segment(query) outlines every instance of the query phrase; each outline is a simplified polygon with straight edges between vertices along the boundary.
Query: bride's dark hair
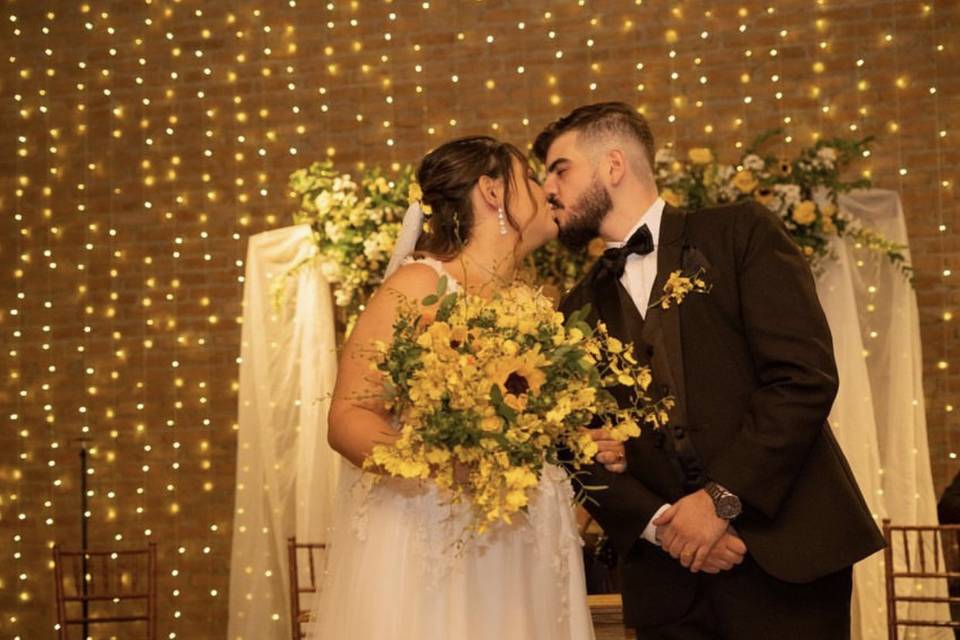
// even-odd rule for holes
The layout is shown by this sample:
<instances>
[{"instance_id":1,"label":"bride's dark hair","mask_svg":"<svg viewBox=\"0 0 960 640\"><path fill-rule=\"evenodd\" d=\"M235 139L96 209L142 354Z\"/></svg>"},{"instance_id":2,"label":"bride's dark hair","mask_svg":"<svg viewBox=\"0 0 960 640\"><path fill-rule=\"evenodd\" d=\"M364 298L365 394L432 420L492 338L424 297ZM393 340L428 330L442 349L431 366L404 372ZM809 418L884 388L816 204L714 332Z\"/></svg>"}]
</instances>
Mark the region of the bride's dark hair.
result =
<instances>
[{"instance_id":1,"label":"bride's dark hair","mask_svg":"<svg viewBox=\"0 0 960 640\"><path fill-rule=\"evenodd\" d=\"M502 180L504 185L504 209L508 224L515 229L520 230L509 209L514 181L513 157L521 161L521 166L527 166L527 159L518 148L488 136L470 136L446 142L426 155L417 170L416 177L423 194L423 201L433 212L425 218L427 226L417 242L416 251L427 253L445 260L455 257L469 240L473 230L475 219L470 192L481 176ZM527 187L528 195L533 198L524 175L517 182Z\"/></svg>"}]
</instances>

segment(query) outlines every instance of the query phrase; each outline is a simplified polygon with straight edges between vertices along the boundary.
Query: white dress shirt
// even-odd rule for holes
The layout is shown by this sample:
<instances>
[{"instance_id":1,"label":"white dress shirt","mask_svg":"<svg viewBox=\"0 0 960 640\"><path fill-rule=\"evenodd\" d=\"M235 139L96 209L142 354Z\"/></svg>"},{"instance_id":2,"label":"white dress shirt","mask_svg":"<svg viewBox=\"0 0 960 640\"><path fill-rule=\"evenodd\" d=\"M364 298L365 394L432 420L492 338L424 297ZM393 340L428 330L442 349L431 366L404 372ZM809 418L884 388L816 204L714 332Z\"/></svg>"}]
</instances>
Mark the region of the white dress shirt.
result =
<instances>
[{"instance_id":1,"label":"white dress shirt","mask_svg":"<svg viewBox=\"0 0 960 640\"><path fill-rule=\"evenodd\" d=\"M627 232L621 242L607 243L607 248L618 248L624 246L631 236L644 224L648 227L652 235L654 247L653 251L647 255L631 254L626 260L624 272L619 280L630 296L641 316L645 318L651 295L652 288L657 275L657 260L659 241L659 235L663 211L665 204L664 200L658 197L641 217L635 226ZM665 503L654 515L643 531L642 537L650 543L657 544L656 535L656 527L651 523L671 505Z\"/></svg>"}]
</instances>

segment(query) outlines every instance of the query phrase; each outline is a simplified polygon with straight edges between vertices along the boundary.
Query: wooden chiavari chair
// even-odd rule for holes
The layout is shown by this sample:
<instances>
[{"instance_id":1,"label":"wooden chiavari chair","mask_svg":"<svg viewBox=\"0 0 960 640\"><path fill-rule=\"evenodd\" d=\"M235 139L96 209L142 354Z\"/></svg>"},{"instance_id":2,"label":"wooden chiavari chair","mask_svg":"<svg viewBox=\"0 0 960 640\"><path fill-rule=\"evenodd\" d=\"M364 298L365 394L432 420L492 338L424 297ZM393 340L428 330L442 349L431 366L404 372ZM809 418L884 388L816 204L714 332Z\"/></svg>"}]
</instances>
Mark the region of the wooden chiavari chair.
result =
<instances>
[{"instance_id":1,"label":"wooden chiavari chair","mask_svg":"<svg viewBox=\"0 0 960 640\"><path fill-rule=\"evenodd\" d=\"M948 619L935 619L941 616L931 614L930 618L900 618L897 608L898 603L927 603L933 608L940 604L943 612L949 612L951 606L960 604L960 598L947 595L938 595L937 581L954 581L960 578L960 571L949 565L943 558L956 559L960 525L894 526L889 519L883 519L883 533L886 543L884 554L888 631L888 640L898 640L898 627L935 627L960 628L960 622L948 613ZM929 595L897 595L897 580L920 581L921 590L926 587ZM946 585L942 585L941 594L947 591Z\"/></svg>"},{"instance_id":2,"label":"wooden chiavari chair","mask_svg":"<svg viewBox=\"0 0 960 640\"><path fill-rule=\"evenodd\" d=\"M301 608L300 598L301 594L316 593L317 585L316 553L326 550L326 543L298 543L295 537L289 537L288 541L289 587L291 603L291 622L292 640L301 640L307 636L302 626L310 620L310 610ZM308 585L301 585L300 576L299 552L306 552L308 574Z\"/></svg>"},{"instance_id":3,"label":"wooden chiavari chair","mask_svg":"<svg viewBox=\"0 0 960 640\"><path fill-rule=\"evenodd\" d=\"M144 623L146 640L156 640L157 602L157 555L155 543L150 543L146 549L127 550L65 551L58 545L53 546L56 586L56 602L59 640L68 640L70 627L109 624Z\"/></svg>"}]
</instances>

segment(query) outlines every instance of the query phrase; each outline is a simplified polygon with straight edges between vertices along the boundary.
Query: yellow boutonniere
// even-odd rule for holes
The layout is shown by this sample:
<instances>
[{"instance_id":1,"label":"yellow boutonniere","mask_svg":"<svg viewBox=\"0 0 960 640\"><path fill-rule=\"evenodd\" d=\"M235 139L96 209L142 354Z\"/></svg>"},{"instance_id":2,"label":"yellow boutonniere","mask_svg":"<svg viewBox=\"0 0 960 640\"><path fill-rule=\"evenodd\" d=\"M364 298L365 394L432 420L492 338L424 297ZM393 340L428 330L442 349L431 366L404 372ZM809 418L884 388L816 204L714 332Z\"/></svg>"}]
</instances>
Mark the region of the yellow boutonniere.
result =
<instances>
[{"instance_id":1,"label":"yellow boutonniere","mask_svg":"<svg viewBox=\"0 0 960 640\"><path fill-rule=\"evenodd\" d=\"M703 278L705 270L702 266L694 273L686 276L679 270L672 272L663 288L664 294L652 304L650 308L658 306L665 310L670 308L672 304L680 305L689 293L708 293L710 288Z\"/></svg>"}]
</instances>

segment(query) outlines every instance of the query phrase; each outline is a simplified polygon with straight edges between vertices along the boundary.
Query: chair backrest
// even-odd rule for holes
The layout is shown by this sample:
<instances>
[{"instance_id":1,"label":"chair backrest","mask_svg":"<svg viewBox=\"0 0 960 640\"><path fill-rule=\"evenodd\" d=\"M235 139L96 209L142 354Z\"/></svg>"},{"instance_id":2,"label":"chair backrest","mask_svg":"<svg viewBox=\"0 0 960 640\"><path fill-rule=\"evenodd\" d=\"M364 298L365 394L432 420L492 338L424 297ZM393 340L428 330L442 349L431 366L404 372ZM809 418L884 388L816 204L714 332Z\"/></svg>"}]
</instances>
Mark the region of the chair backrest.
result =
<instances>
[{"instance_id":1,"label":"chair backrest","mask_svg":"<svg viewBox=\"0 0 960 640\"><path fill-rule=\"evenodd\" d=\"M155 543L150 543L146 549L89 550L71 551L65 550L59 545L54 545L53 552L56 586L56 602L59 640L68 640L70 627L116 623L145 623L147 640L155 640L157 615L156 600L157 553Z\"/></svg>"},{"instance_id":2,"label":"chair backrest","mask_svg":"<svg viewBox=\"0 0 960 640\"><path fill-rule=\"evenodd\" d=\"M886 543L884 555L888 627L888 640L898 640L898 627L941 627L960 628L960 624L950 612L950 605L960 603L960 597L949 597L945 582L960 579L960 573L957 569L959 525L899 526L891 525L890 519L883 519L883 533ZM900 617L897 606L901 603L909 603L914 606L930 605L923 618ZM908 595L897 595L897 581L909 580L914 587Z\"/></svg>"},{"instance_id":3,"label":"chair backrest","mask_svg":"<svg viewBox=\"0 0 960 640\"><path fill-rule=\"evenodd\" d=\"M300 595L306 593L317 593L317 555L326 549L326 543L298 543L295 537L289 537L288 542L289 586L291 605L291 620L292 640L301 640L306 637L306 633L303 629L303 623L307 621L311 611L301 608ZM305 559L307 563L304 567L307 580L306 584L301 584L301 556Z\"/></svg>"}]
</instances>

